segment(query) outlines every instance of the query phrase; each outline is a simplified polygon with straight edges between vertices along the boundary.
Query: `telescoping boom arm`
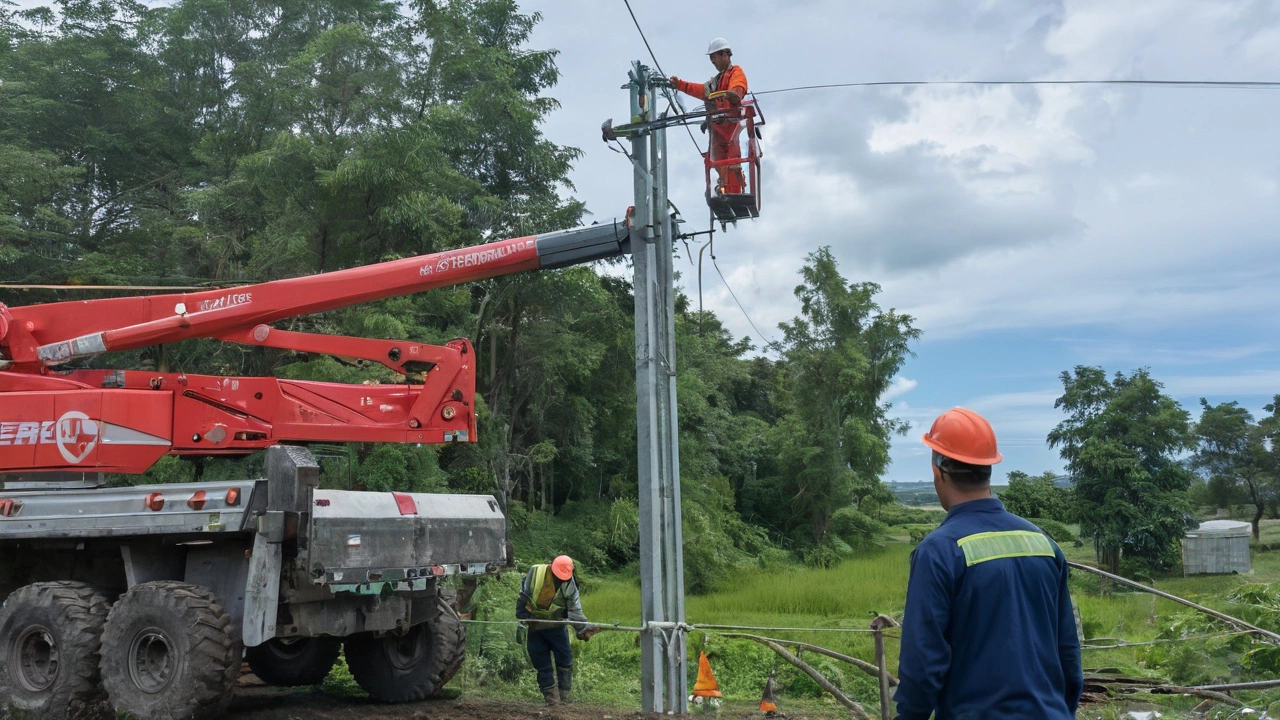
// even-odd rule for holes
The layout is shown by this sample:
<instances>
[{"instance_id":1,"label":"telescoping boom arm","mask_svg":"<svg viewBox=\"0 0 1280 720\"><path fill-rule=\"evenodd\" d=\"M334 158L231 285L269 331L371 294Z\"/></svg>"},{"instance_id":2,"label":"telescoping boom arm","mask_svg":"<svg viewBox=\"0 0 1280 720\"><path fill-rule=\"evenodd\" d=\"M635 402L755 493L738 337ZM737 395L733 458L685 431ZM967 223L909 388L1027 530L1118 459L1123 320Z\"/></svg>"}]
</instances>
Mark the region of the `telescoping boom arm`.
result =
<instances>
[{"instance_id":1,"label":"telescoping boom arm","mask_svg":"<svg viewBox=\"0 0 1280 720\"><path fill-rule=\"evenodd\" d=\"M513 239L315 275L202 292L102 299L18 307L0 306L0 472L31 471L143 472L164 454L243 454L284 441L422 442L430 443L475 441L474 352L465 338L437 346L394 340L379 340L298 333L271 327L273 321L530 270L557 268L629 253L628 224L619 222ZM202 337L377 362L420 382L389 385L350 385L258 377L240 378L122 370L57 370L60 365L79 358Z\"/></svg>"}]
</instances>

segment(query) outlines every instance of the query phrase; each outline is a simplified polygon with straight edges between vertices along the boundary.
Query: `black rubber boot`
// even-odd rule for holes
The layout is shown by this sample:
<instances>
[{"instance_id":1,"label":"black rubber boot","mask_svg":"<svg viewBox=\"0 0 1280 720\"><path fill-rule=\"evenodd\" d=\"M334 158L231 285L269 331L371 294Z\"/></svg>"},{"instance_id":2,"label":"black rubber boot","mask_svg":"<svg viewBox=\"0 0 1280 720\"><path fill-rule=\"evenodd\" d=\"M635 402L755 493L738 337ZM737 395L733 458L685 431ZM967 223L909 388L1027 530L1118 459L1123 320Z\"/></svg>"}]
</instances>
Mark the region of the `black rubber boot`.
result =
<instances>
[{"instance_id":1,"label":"black rubber boot","mask_svg":"<svg viewBox=\"0 0 1280 720\"><path fill-rule=\"evenodd\" d=\"M557 668L558 686L560 702L569 703L572 690L572 668Z\"/></svg>"},{"instance_id":2,"label":"black rubber boot","mask_svg":"<svg viewBox=\"0 0 1280 720\"><path fill-rule=\"evenodd\" d=\"M546 705L551 706L560 704L561 700L561 696L558 688L553 686L549 689L543 690L543 695Z\"/></svg>"}]
</instances>

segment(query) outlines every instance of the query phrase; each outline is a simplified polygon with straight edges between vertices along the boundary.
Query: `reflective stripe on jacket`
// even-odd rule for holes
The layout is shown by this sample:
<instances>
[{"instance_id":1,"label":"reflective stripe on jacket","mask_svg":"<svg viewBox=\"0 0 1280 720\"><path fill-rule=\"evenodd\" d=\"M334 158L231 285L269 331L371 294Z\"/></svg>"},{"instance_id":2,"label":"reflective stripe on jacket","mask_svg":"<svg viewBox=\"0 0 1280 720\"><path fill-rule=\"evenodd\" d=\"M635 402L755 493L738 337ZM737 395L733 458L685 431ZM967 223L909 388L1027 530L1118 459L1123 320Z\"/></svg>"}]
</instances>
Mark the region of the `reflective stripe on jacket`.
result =
<instances>
[{"instance_id":1,"label":"reflective stripe on jacket","mask_svg":"<svg viewBox=\"0 0 1280 720\"><path fill-rule=\"evenodd\" d=\"M588 621L582 611L579 592L575 579L560 582L558 588L549 564L539 564L531 567L523 579L517 607L526 611L535 621L528 624L531 630L539 630L563 626L535 622L537 620L569 620L573 622L575 630L586 629Z\"/></svg>"}]
</instances>

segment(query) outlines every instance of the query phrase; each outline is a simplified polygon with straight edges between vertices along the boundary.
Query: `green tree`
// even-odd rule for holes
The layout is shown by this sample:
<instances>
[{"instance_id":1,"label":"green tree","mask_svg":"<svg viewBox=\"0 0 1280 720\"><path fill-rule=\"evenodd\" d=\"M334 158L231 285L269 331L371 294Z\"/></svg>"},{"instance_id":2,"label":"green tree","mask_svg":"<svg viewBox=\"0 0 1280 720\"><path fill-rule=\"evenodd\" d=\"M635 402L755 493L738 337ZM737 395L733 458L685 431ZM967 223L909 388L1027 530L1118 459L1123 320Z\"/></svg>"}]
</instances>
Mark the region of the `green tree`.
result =
<instances>
[{"instance_id":1,"label":"green tree","mask_svg":"<svg viewBox=\"0 0 1280 720\"><path fill-rule=\"evenodd\" d=\"M998 496L1008 511L1026 518L1043 518L1065 523L1071 521L1070 506L1071 499L1069 490L1054 485L1055 473L1048 471L1034 478L1021 471L1015 470L1008 473L1008 486Z\"/></svg>"},{"instance_id":2,"label":"green tree","mask_svg":"<svg viewBox=\"0 0 1280 720\"><path fill-rule=\"evenodd\" d=\"M1277 458L1267 446L1267 429L1255 423L1252 415L1235 401L1211 406L1206 399L1200 398L1201 416L1195 427L1197 447L1191 458L1191 466L1205 475L1211 490L1220 496L1226 488L1238 488L1247 494L1248 502L1254 506L1254 514L1251 521L1254 540L1259 539L1259 525L1268 505L1277 496Z\"/></svg>"},{"instance_id":3,"label":"green tree","mask_svg":"<svg viewBox=\"0 0 1280 720\"><path fill-rule=\"evenodd\" d=\"M780 325L784 333L782 349L790 381L789 415L776 425L782 474L777 480L796 515L789 525L805 524L813 545L823 542L833 513L856 500L855 490L876 485L889 462L889 437L907 431L907 425L888 416L890 405L881 399L910 352L909 343L920 336L911 316L881 309L873 300L880 289L875 283L849 283L841 275L829 246L810 253L794 293L801 303L801 316Z\"/></svg>"},{"instance_id":4,"label":"green tree","mask_svg":"<svg viewBox=\"0 0 1280 720\"><path fill-rule=\"evenodd\" d=\"M194 162L190 151L191 131L176 108L163 69L151 52L156 12L135 1L97 2L66 0L55 11L43 7L14 12L0 7L0 230L8 279L32 282L114 282L182 273L180 251L171 245L184 174Z\"/></svg>"},{"instance_id":5,"label":"green tree","mask_svg":"<svg viewBox=\"0 0 1280 720\"><path fill-rule=\"evenodd\" d=\"M1110 381L1101 367L1077 366L1073 371L1060 374L1064 391L1054 404L1068 416L1048 434L1048 444L1058 449L1076 483L1075 490L1083 535L1094 539L1099 561L1113 572L1119 572L1121 555L1153 567L1168 567L1177 560L1178 541L1186 531L1186 492L1193 475L1178 461L1179 454L1192 448L1195 442L1188 414L1176 401L1161 392L1162 387L1144 368L1127 375L1118 371Z\"/></svg>"}]
</instances>

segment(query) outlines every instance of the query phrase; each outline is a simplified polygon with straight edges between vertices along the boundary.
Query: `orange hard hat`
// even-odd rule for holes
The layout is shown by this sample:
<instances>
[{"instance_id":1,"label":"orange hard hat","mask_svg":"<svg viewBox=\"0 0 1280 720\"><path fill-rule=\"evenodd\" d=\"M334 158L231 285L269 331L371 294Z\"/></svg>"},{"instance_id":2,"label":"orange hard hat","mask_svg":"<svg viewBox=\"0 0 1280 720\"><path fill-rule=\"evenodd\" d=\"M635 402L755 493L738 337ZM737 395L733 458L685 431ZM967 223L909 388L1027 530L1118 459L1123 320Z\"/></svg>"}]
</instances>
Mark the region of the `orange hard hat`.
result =
<instances>
[{"instance_id":1,"label":"orange hard hat","mask_svg":"<svg viewBox=\"0 0 1280 720\"><path fill-rule=\"evenodd\" d=\"M1003 455L998 451L995 434L989 422L979 414L966 408L956 407L941 414L934 422L929 432L921 436L924 444L947 458L972 465L993 465L1002 461Z\"/></svg>"},{"instance_id":2,"label":"orange hard hat","mask_svg":"<svg viewBox=\"0 0 1280 720\"><path fill-rule=\"evenodd\" d=\"M569 580L573 577L574 567L573 559L566 555L559 555L551 562L551 569L554 576L563 581Z\"/></svg>"}]
</instances>

